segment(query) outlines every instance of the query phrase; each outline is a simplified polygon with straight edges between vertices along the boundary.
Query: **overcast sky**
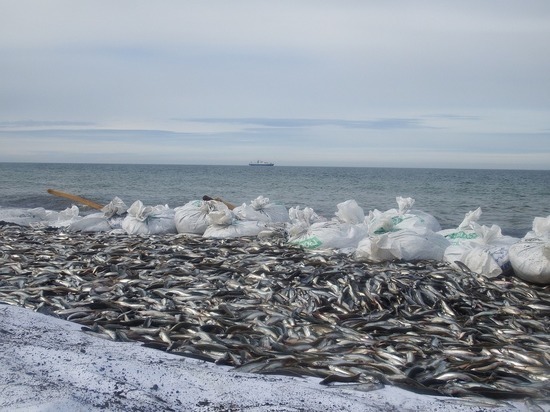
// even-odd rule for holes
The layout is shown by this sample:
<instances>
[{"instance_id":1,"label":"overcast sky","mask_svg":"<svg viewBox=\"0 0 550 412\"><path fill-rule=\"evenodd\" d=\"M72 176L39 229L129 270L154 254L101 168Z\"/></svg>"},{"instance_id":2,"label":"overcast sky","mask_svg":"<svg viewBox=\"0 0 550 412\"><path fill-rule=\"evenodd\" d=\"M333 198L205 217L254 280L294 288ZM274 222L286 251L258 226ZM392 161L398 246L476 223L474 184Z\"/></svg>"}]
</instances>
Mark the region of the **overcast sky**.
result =
<instances>
[{"instance_id":1,"label":"overcast sky","mask_svg":"<svg viewBox=\"0 0 550 412\"><path fill-rule=\"evenodd\" d=\"M241 165L260 158L281 165L365 166L550 169L550 1L544 0L440 0L426 1L310 0L242 1L124 0L0 0L0 161L209 164Z\"/></svg>"}]
</instances>

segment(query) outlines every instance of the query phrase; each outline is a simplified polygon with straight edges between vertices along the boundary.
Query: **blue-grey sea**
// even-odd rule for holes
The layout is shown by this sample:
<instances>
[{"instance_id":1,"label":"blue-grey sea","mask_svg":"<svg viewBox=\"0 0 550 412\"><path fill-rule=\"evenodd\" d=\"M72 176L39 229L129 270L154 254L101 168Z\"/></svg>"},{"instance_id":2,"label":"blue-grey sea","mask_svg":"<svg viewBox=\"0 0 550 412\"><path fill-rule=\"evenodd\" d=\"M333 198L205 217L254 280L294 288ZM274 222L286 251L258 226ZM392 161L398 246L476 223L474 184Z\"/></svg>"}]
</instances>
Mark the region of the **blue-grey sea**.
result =
<instances>
[{"instance_id":1,"label":"blue-grey sea","mask_svg":"<svg viewBox=\"0 0 550 412\"><path fill-rule=\"evenodd\" d=\"M319 214L328 218L333 217L338 203L354 198L365 212L375 209L384 210L397 207L396 196L415 198L414 208L430 213L436 217L444 229L458 226L467 212L481 207L483 212L479 223L487 225L498 224L504 234L522 237L531 228L534 217L550 215L550 171L397 168L305 167L275 166L271 167L184 165L74 164L0 163L0 207L34 208L39 207L59 211L71 206L71 201L48 194L47 189L51 188L78 195L103 204L108 203L117 195L129 206L138 199L146 205L167 204L173 208L206 195L222 198L237 205L250 201L261 195L289 207L311 207ZM89 212L81 208L82 215Z\"/></svg>"}]
</instances>

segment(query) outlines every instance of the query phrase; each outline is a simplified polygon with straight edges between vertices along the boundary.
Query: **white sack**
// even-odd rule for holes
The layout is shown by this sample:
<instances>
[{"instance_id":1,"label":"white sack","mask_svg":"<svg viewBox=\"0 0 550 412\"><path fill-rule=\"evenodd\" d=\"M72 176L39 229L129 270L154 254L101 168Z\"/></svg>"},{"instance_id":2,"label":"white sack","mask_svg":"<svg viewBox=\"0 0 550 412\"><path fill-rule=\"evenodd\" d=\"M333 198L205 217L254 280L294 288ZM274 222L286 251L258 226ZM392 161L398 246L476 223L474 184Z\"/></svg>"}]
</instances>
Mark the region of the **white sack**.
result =
<instances>
[{"instance_id":1,"label":"white sack","mask_svg":"<svg viewBox=\"0 0 550 412\"><path fill-rule=\"evenodd\" d=\"M308 249L338 249L351 247L355 248L360 239L366 234L358 232L353 225L336 221L328 221L324 218L316 214L312 208L306 207L302 210L298 207L289 209L289 215L290 223L287 224L288 242L292 244L296 244Z\"/></svg>"},{"instance_id":2,"label":"white sack","mask_svg":"<svg viewBox=\"0 0 550 412\"><path fill-rule=\"evenodd\" d=\"M318 222L311 225L305 230L300 233L296 233L289 238L288 242L292 244L296 244L308 249L356 249L359 241L365 237L367 233L363 226L337 222L338 221L330 221L326 222Z\"/></svg>"},{"instance_id":3,"label":"white sack","mask_svg":"<svg viewBox=\"0 0 550 412\"><path fill-rule=\"evenodd\" d=\"M509 257L509 248L520 240L517 238L502 235L500 227L494 224L490 227L482 226L472 222L471 224L477 234L476 238L469 240L464 240L460 243L449 246L445 252L444 260L449 263L456 270L462 270L455 262L460 261L469 268L472 272L492 278L511 270L511 265Z\"/></svg>"},{"instance_id":4,"label":"white sack","mask_svg":"<svg viewBox=\"0 0 550 412\"><path fill-rule=\"evenodd\" d=\"M376 209L375 210L369 211L369 215L365 218L365 222L368 226L369 234L372 236L390 232L394 230L395 223L392 218L393 214L382 212Z\"/></svg>"},{"instance_id":5,"label":"white sack","mask_svg":"<svg viewBox=\"0 0 550 412\"><path fill-rule=\"evenodd\" d=\"M208 226L203 235L206 238L227 238L250 237L254 237L267 228L265 223L254 221L243 221L236 219L232 224L223 226L219 225L214 225Z\"/></svg>"},{"instance_id":6,"label":"white sack","mask_svg":"<svg viewBox=\"0 0 550 412\"><path fill-rule=\"evenodd\" d=\"M404 229L417 230L428 229L434 232L441 231L441 226L435 217L427 213L420 210L413 210L414 199L410 198L397 197L398 209L393 209L383 212L376 210L372 211L366 221L369 227L370 234L380 234Z\"/></svg>"},{"instance_id":7,"label":"white sack","mask_svg":"<svg viewBox=\"0 0 550 412\"><path fill-rule=\"evenodd\" d=\"M316 214L312 208L308 207L301 209L297 206L289 209L289 221L286 225L286 229L290 239L293 239L302 235L307 232L307 231L312 224L318 222L326 222L326 219Z\"/></svg>"},{"instance_id":8,"label":"white sack","mask_svg":"<svg viewBox=\"0 0 550 412\"><path fill-rule=\"evenodd\" d=\"M180 207L175 208L175 217L174 217L177 233L186 233L202 235L210 223L207 218L209 213L220 209L223 207L228 208L223 203L213 200L206 201L202 200L194 200Z\"/></svg>"},{"instance_id":9,"label":"white sack","mask_svg":"<svg viewBox=\"0 0 550 412\"><path fill-rule=\"evenodd\" d=\"M231 210L226 208L221 210L210 212L207 218L210 224L206 229L203 235L206 238L232 238L256 236L268 227L265 223L256 221L245 221L237 219Z\"/></svg>"},{"instance_id":10,"label":"white sack","mask_svg":"<svg viewBox=\"0 0 550 412\"><path fill-rule=\"evenodd\" d=\"M313 209L309 207L304 207L304 209L300 209L298 206L289 209L288 213L289 219L289 226L290 228L296 225L301 226L308 226L314 223L319 222L323 222L327 220L323 217L317 215Z\"/></svg>"},{"instance_id":11,"label":"white sack","mask_svg":"<svg viewBox=\"0 0 550 412\"><path fill-rule=\"evenodd\" d=\"M355 260L362 262L381 263L379 262L393 261L395 258L390 249L384 247L385 242L381 241L381 237L387 234L382 235L369 236L362 239L359 243L355 251L353 256Z\"/></svg>"},{"instance_id":12,"label":"white sack","mask_svg":"<svg viewBox=\"0 0 550 412\"><path fill-rule=\"evenodd\" d=\"M52 227L61 228L66 227L82 218L79 215L79 208L75 205L60 212L45 209L41 207L28 209L20 208L4 208L0 209L0 221L16 224L22 226L33 227L37 228Z\"/></svg>"},{"instance_id":13,"label":"white sack","mask_svg":"<svg viewBox=\"0 0 550 412\"><path fill-rule=\"evenodd\" d=\"M467 212L463 220L460 225L456 228L452 229L440 230L438 233L444 236L453 244L458 244L464 241L472 240L477 238L478 236L474 228L474 223L478 224L477 223L482 213L481 207L476 209L477 210Z\"/></svg>"},{"instance_id":14,"label":"white sack","mask_svg":"<svg viewBox=\"0 0 550 412\"><path fill-rule=\"evenodd\" d=\"M517 243L511 246L509 252L510 261L515 274L520 278L526 281L539 284L550 284L550 216L545 218L536 217L533 222L533 230Z\"/></svg>"},{"instance_id":15,"label":"white sack","mask_svg":"<svg viewBox=\"0 0 550 412\"><path fill-rule=\"evenodd\" d=\"M335 214L339 221L351 224L363 224L365 220L365 215L363 209L359 206L355 200L351 199L337 205L337 211Z\"/></svg>"},{"instance_id":16,"label":"white sack","mask_svg":"<svg viewBox=\"0 0 550 412\"><path fill-rule=\"evenodd\" d=\"M259 195L257 198L251 201L249 205L245 203L233 209L233 212L238 219L243 220L257 221L271 223L269 222L278 223L284 223L289 221L288 209L284 205L271 203L268 198Z\"/></svg>"},{"instance_id":17,"label":"white sack","mask_svg":"<svg viewBox=\"0 0 550 412\"><path fill-rule=\"evenodd\" d=\"M122 228L122 224L124 220L126 215L125 214L123 215L116 215L107 219L108 222L111 227L111 230L119 230L124 233L124 231Z\"/></svg>"},{"instance_id":18,"label":"white sack","mask_svg":"<svg viewBox=\"0 0 550 412\"><path fill-rule=\"evenodd\" d=\"M101 210L106 218L110 218L114 216L120 216L124 215L127 211L128 207L126 205L119 197L115 197L110 203L104 206Z\"/></svg>"},{"instance_id":19,"label":"white sack","mask_svg":"<svg viewBox=\"0 0 550 412\"><path fill-rule=\"evenodd\" d=\"M95 213L84 216L82 219L72 223L68 228L69 231L94 232L109 232L113 230L122 228L122 224L128 208L124 202L119 197L114 197L112 201L101 209L101 213Z\"/></svg>"},{"instance_id":20,"label":"white sack","mask_svg":"<svg viewBox=\"0 0 550 412\"><path fill-rule=\"evenodd\" d=\"M59 222L65 222L70 221L78 217L79 215L79 209L76 205L72 205L71 207L59 212L58 216L56 220Z\"/></svg>"},{"instance_id":21,"label":"white sack","mask_svg":"<svg viewBox=\"0 0 550 412\"><path fill-rule=\"evenodd\" d=\"M43 208L33 208L29 209L21 208L0 208L0 221L10 223L16 224L22 226L31 226L31 224L38 223L44 220L47 211Z\"/></svg>"},{"instance_id":22,"label":"white sack","mask_svg":"<svg viewBox=\"0 0 550 412\"><path fill-rule=\"evenodd\" d=\"M84 216L82 219L75 222L68 226L67 230L70 231L93 232L105 232L113 230L108 220L103 213L95 213L88 215Z\"/></svg>"},{"instance_id":23,"label":"white sack","mask_svg":"<svg viewBox=\"0 0 550 412\"><path fill-rule=\"evenodd\" d=\"M526 281L539 284L550 284L550 240L533 240L523 240L510 247L509 256L512 267L516 276Z\"/></svg>"},{"instance_id":24,"label":"white sack","mask_svg":"<svg viewBox=\"0 0 550 412\"><path fill-rule=\"evenodd\" d=\"M36 227L47 227L64 228L83 218L79 216L79 209L75 204L70 207L60 212L46 210L41 221L39 222L31 223L31 226Z\"/></svg>"},{"instance_id":25,"label":"white sack","mask_svg":"<svg viewBox=\"0 0 550 412\"><path fill-rule=\"evenodd\" d=\"M227 207L225 208L220 208L219 210L213 211L207 216L208 225L217 226L228 226L232 224L236 218L232 211Z\"/></svg>"},{"instance_id":26,"label":"white sack","mask_svg":"<svg viewBox=\"0 0 550 412\"><path fill-rule=\"evenodd\" d=\"M377 263L385 261L398 260L408 261L423 260L442 260L446 249L450 245L449 241L442 236L426 228L413 230L406 229L368 237L361 240L353 257L359 261L364 261Z\"/></svg>"},{"instance_id":27,"label":"white sack","mask_svg":"<svg viewBox=\"0 0 550 412\"><path fill-rule=\"evenodd\" d=\"M79 216L79 208L75 205L70 206L72 207L67 208L60 212L51 211L47 210L45 214L43 219L37 226L43 227L47 227L64 228L77 221L83 218Z\"/></svg>"},{"instance_id":28,"label":"white sack","mask_svg":"<svg viewBox=\"0 0 550 412\"><path fill-rule=\"evenodd\" d=\"M547 218L539 217L535 217L533 221L532 227L532 231L528 232L525 236L525 239L533 239L550 240L550 214Z\"/></svg>"},{"instance_id":29,"label":"white sack","mask_svg":"<svg viewBox=\"0 0 550 412\"><path fill-rule=\"evenodd\" d=\"M144 206L142 202L138 200L132 204L128 210L128 214L124 219L122 223L122 229L129 234L143 234L145 235L154 234L177 233L174 218L174 210L165 205L149 206Z\"/></svg>"}]
</instances>

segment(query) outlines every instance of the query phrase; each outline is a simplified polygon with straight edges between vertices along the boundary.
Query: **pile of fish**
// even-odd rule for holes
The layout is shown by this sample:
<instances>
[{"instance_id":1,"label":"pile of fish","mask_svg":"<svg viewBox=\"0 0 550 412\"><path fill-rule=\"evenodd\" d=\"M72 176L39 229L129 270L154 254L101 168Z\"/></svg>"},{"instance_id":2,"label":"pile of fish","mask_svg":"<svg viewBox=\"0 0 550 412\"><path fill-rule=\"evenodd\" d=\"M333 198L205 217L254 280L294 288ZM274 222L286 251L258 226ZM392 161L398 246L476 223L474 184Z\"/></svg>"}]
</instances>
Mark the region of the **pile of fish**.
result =
<instances>
[{"instance_id":1,"label":"pile of fish","mask_svg":"<svg viewBox=\"0 0 550 412\"><path fill-rule=\"evenodd\" d=\"M388 384L427 394L550 400L550 287L527 284L516 277L501 276L492 280L467 271L451 270L447 263L434 261L365 263L333 251L312 251L288 244L282 235L265 238L208 239L186 234L140 235L70 232L54 228L36 229L6 224L0 226L0 303L22 306L81 324L85 332L116 341L138 341L150 347L176 354L234 366L237 370L256 373L315 376L324 384L344 382L365 391Z\"/></svg>"}]
</instances>

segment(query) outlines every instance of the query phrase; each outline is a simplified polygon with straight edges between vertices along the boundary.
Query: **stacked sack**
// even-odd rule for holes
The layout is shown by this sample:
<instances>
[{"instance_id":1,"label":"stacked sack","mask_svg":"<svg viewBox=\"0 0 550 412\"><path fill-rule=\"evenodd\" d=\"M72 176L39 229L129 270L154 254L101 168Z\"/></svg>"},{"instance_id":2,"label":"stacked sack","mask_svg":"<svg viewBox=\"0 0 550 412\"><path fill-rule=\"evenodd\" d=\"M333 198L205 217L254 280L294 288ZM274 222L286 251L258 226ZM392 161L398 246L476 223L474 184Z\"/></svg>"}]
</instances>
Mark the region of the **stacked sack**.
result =
<instances>
[{"instance_id":1,"label":"stacked sack","mask_svg":"<svg viewBox=\"0 0 550 412\"><path fill-rule=\"evenodd\" d=\"M48 210L41 207L29 209L17 208L13 208L1 209L0 221L16 224L22 226L37 228L53 227L58 228L64 228L81 219L79 215L79 208L74 205L60 212Z\"/></svg>"},{"instance_id":2,"label":"stacked sack","mask_svg":"<svg viewBox=\"0 0 550 412\"><path fill-rule=\"evenodd\" d=\"M480 219L482 212L481 208L477 208L476 210L467 212L463 220L458 227L452 229L440 230L438 233L442 235L448 239L452 245L460 244L461 242L470 240L474 239L478 237L478 235L475 231L473 225L475 223Z\"/></svg>"},{"instance_id":3,"label":"stacked sack","mask_svg":"<svg viewBox=\"0 0 550 412\"><path fill-rule=\"evenodd\" d=\"M397 209L390 209L384 212L376 210L370 212L368 219L369 233L374 234L381 234L408 229L406 230L428 229L436 233L441 230L440 224L435 217L421 210L411 209L416 201L412 198L395 197L398 205Z\"/></svg>"},{"instance_id":4,"label":"stacked sack","mask_svg":"<svg viewBox=\"0 0 550 412\"><path fill-rule=\"evenodd\" d=\"M210 223L208 219L208 216L211 212L219 210L223 206L223 203L213 200L195 200L189 202L182 206L174 208L175 214L174 218L177 232L180 233L203 235Z\"/></svg>"},{"instance_id":5,"label":"stacked sack","mask_svg":"<svg viewBox=\"0 0 550 412\"><path fill-rule=\"evenodd\" d=\"M138 234L145 235L151 235L171 233L177 233L176 227L174 219L175 212L166 205L148 206L144 206L140 200L136 200L127 211L127 214L121 225L126 233L134 235Z\"/></svg>"},{"instance_id":6,"label":"stacked sack","mask_svg":"<svg viewBox=\"0 0 550 412\"><path fill-rule=\"evenodd\" d=\"M369 235L360 241L354 254L354 258L359 261L378 263L386 261L399 260L413 261L418 260L442 260L445 250L450 244L446 238L436 232L441 229L438 220L428 213L418 210L412 210L415 200L411 198L397 197L398 209L391 209L385 212L375 210L370 212L366 220Z\"/></svg>"},{"instance_id":7,"label":"stacked sack","mask_svg":"<svg viewBox=\"0 0 550 412\"><path fill-rule=\"evenodd\" d=\"M287 226L287 230L289 237L289 243L301 246L308 249L336 249L344 251L351 249L355 250L360 240L367 235L367 228L364 222L364 213L355 200L348 200L337 205L337 211L333 219L329 221L318 215L311 208L306 207L302 210L298 207L289 209L289 217L290 221Z\"/></svg>"},{"instance_id":8,"label":"stacked sack","mask_svg":"<svg viewBox=\"0 0 550 412\"><path fill-rule=\"evenodd\" d=\"M82 219L72 223L68 228L69 231L96 232L109 232L115 230L122 230L122 223L126 215L127 209L128 209L125 203L119 198L115 197L112 201L101 209L101 212L84 216Z\"/></svg>"},{"instance_id":9,"label":"stacked sack","mask_svg":"<svg viewBox=\"0 0 550 412\"><path fill-rule=\"evenodd\" d=\"M284 223L289 221L289 216L288 211L284 205L270 202L269 198L262 196L258 196L257 198L251 201L248 205L244 203L240 206L233 209L233 212L236 217L241 220L252 221L256 221L268 223Z\"/></svg>"},{"instance_id":10,"label":"stacked sack","mask_svg":"<svg viewBox=\"0 0 550 412\"><path fill-rule=\"evenodd\" d=\"M229 238L256 236L261 232L268 228L268 223L255 220L240 220L224 203L219 203L217 210L209 212L206 218L207 218L208 225L202 236L208 238L220 238L224 239Z\"/></svg>"},{"instance_id":11,"label":"stacked sack","mask_svg":"<svg viewBox=\"0 0 550 412\"><path fill-rule=\"evenodd\" d=\"M443 235L450 241L451 245L445 250L444 257L444 261L448 262L453 269L459 270L463 267L467 267L471 272L491 278L493 278L511 271L511 265L509 257L509 250L512 245L516 243L519 239L509 236L502 235L501 228L495 224L490 227L480 225L476 222L480 217L482 213L480 207L474 211L468 212L460 225L455 229L438 232Z\"/></svg>"},{"instance_id":12,"label":"stacked sack","mask_svg":"<svg viewBox=\"0 0 550 412\"><path fill-rule=\"evenodd\" d=\"M206 238L229 238L257 236L262 232L269 233L277 226L288 220L288 212L285 206L271 203L268 198L260 196L246 204L230 209L226 203L219 199L215 199L205 196L204 200L196 200L189 202L183 206L175 208L175 221L177 232L181 233L201 235Z\"/></svg>"},{"instance_id":13,"label":"stacked sack","mask_svg":"<svg viewBox=\"0 0 550 412\"><path fill-rule=\"evenodd\" d=\"M532 231L528 232L524 237L515 244L510 247L509 254L511 265L516 275L520 278L526 281L539 284L550 284L550 214L547 218L537 217L533 220Z\"/></svg>"}]
</instances>

